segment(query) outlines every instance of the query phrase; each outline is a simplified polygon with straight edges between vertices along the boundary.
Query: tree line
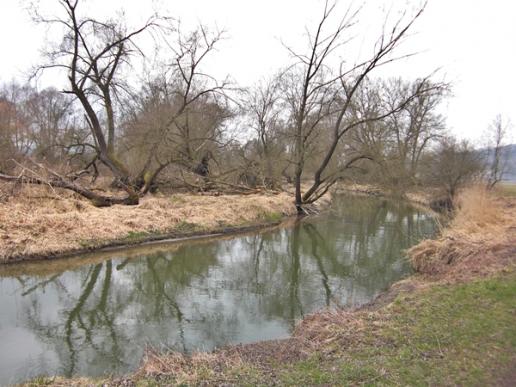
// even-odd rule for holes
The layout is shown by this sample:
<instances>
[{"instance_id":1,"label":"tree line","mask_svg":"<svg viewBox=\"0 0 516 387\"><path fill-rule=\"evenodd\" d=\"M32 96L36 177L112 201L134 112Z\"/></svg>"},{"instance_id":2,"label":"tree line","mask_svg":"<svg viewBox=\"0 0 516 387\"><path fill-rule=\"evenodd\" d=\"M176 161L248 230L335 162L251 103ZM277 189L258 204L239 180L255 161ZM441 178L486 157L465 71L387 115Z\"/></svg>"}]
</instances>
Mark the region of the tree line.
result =
<instances>
[{"instance_id":1,"label":"tree line","mask_svg":"<svg viewBox=\"0 0 516 387\"><path fill-rule=\"evenodd\" d=\"M450 93L450 85L427 76L414 80L399 78L383 79L375 75L379 68L400 58L395 56L407 34L424 10L424 4L411 16L404 14L384 26L368 57L357 63L349 63L341 58L354 25L359 21L360 11L351 7L342 12L336 3L325 2L319 22L307 33L304 51L285 46L291 57L291 64L248 88L238 87L230 78L218 79L205 71L205 63L215 57L224 32L201 25L191 31L184 31L179 21L155 14L139 27L130 28L123 19L96 19L84 13L83 0L59 0L62 15L47 17L34 8L35 19L59 32L60 40L45 48L44 60L32 70L32 77L52 70L66 81L66 88L38 90L30 84L4 83L0 90L0 180L48 185L74 191L98 206L117 204L137 204L140 198L151 191L167 186L192 190L245 192L261 188L279 190L290 184L294 187L296 207L303 213L341 179L370 182L402 190L420 184L440 185L452 197L462 183L481 173L484 163L468 142L456 142L447 132L439 107ZM490 185L499 180L503 157L495 152L491 167ZM111 190L100 190L98 181L109 179Z\"/></svg>"}]
</instances>

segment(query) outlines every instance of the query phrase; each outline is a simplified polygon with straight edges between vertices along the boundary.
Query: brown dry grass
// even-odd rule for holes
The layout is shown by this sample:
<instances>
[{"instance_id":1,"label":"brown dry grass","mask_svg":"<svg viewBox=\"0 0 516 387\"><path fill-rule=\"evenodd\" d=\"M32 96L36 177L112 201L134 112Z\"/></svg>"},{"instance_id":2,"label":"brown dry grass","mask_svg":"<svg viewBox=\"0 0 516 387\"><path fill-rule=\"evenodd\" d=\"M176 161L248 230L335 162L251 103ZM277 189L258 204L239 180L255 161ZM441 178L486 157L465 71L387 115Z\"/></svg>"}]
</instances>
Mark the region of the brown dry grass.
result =
<instances>
[{"instance_id":1,"label":"brown dry grass","mask_svg":"<svg viewBox=\"0 0 516 387\"><path fill-rule=\"evenodd\" d=\"M179 385L190 385L200 380L207 379L217 379L217 375L220 371L240 367L243 363L242 359L235 353L230 356L221 352L214 352L210 353L202 352L198 352L188 356L176 352L170 353L165 356L154 350L147 350L143 360L143 364L135 374L133 378L138 379L151 377L157 379L165 377L173 376L175 381Z\"/></svg>"},{"instance_id":2,"label":"brown dry grass","mask_svg":"<svg viewBox=\"0 0 516 387\"><path fill-rule=\"evenodd\" d=\"M409 249L408 254L415 269L421 273L454 279L459 279L471 276L484 275L515 263L516 235L516 201L500 197L480 186L476 186L466 190L459 196L456 213L450 223L441 233L441 237L435 240L426 240Z\"/></svg>"},{"instance_id":3,"label":"brown dry grass","mask_svg":"<svg viewBox=\"0 0 516 387\"><path fill-rule=\"evenodd\" d=\"M286 193L274 194L255 194L243 196L229 195L212 196L188 194L177 194L170 196L150 196L143 198L138 206L128 206L118 205L107 208L97 208L76 196L42 187L23 187L14 198L0 204L0 262L6 262L20 256L53 255L115 240L137 234L147 233L151 234L175 232L186 226L190 229L207 231L224 227L263 223L296 213L291 196Z\"/></svg>"},{"instance_id":4,"label":"brown dry grass","mask_svg":"<svg viewBox=\"0 0 516 387\"><path fill-rule=\"evenodd\" d=\"M272 372L275 365L280 364L284 365L307 359L316 352L324 355L326 351L334 345L344 346L351 345L367 328L366 317L376 313L363 311L325 310L307 316L297 325L292 337L287 339L266 341L250 344L229 346L210 352L198 352L188 355L176 352L164 353L151 349L147 350L140 368L131 376L131 380L167 380L169 384L172 377L175 385L198 385L200 381L209 380L209 385L241 385L242 372L251 365L253 369L267 374ZM117 385L121 380L116 380L112 385Z\"/></svg>"},{"instance_id":5,"label":"brown dry grass","mask_svg":"<svg viewBox=\"0 0 516 387\"><path fill-rule=\"evenodd\" d=\"M341 191L376 196L396 197L397 193L386 190L377 186L367 184L347 183L342 183L336 188L337 192ZM439 197L439 190L432 188L427 188L423 189L413 189L402 193L404 198L412 203L427 206L437 197Z\"/></svg>"},{"instance_id":6,"label":"brown dry grass","mask_svg":"<svg viewBox=\"0 0 516 387\"><path fill-rule=\"evenodd\" d=\"M14 386L35 387L49 386L58 387L95 387L105 385L100 381L93 381L87 378L79 377L72 379L67 378L59 376L54 377L37 379L30 382L25 383ZM106 380L107 384L110 381Z\"/></svg>"}]
</instances>

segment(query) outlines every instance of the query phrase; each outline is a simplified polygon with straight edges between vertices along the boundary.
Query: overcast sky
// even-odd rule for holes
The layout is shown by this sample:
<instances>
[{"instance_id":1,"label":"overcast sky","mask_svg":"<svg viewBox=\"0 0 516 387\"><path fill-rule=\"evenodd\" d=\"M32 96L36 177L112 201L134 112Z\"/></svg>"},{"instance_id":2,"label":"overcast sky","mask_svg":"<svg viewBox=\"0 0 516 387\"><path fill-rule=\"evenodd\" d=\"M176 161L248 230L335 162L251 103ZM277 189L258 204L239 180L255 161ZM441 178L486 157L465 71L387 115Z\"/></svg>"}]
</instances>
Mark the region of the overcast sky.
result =
<instances>
[{"instance_id":1,"label":"overcast sky","mask_svg":"<svg viewBox=\"0 0 516 387\"><path fill-rule=\"evenodd\" d=\"M498 113L516 123L516 0L429 0L423 16L418 20L400 53L419 52L417 56L398 62L382 70L382 75L410 77L426 76L439 67L438 79L453 82L453 94L444 107L449 128L456 136L478 141L482 133ZM130 23L137 23L156 10L181 19L186 27L199 23L217 26L227 31L225 40L209 64L210 70L220 77L228 74L241 85L249 85L289 62L289 55L281 42L300 49L305 41L305 26L313 30L322 12L323 2L319 0L216 0L124 0L91 0L84 5L88 11L98 15L109 15L123 8ZM0 38L2 53L0 64L0 81L23 80L28 68L38 62L39 50L45 45L45 31L33 24L26 10L27 0L2 0L0 8ZM355 31L355 42L339 55L352 61L370 51L375 37L380 32L384 13L390 10L391 18L404 9L412 14L421 2L413 0L368 0L359 15L360 24ZM57 0L39 0L40 7L47 13L55 13ZM60 79L45 79L43 87L55 83L59 86ZM345 10L350 1L339 0L339 10ZM356 8L363 2L353 1ZM511 139L516 141L514 128Z\"/></svg>"}]
</instances>

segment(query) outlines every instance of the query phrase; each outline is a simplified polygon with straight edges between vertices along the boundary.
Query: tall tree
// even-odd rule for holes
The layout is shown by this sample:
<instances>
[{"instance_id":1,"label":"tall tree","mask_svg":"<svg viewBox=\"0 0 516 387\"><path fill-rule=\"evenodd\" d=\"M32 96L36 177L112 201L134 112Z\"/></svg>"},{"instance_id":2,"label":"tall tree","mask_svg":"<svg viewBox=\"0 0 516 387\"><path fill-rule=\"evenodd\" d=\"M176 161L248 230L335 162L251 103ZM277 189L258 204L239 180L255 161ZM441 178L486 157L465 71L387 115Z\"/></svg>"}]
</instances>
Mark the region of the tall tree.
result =
<instances>
[{"instance_id":1,"label":"tall tree","mask_svg":"<svg viewBox=\"0 0 516 387\"><path fill-rule=\"evenodd\" d=\"M202 67L206 58L212 54L223 37L223 31L210 32L206 27L201 25L189 33L184 33L178 25L167 44L172 51L172 58L157 69L158 75L146 82L137 96L135 103L131 107L136 114L132 114L132 120L129 124L126 132L143 152L142 164L135 180L142 186L141 191L146 192L157 176L163 169L172 164L180 165L194 171L200 162L206 161L219 145L224 145L222 132L224 122L233 115L228 103L226 92L230 82L228 78L219 81L204 71Z\"/></svg>"},{"instance_id":2,"label":"tall tree","mask_svg":"<svg viewBox=\"0 0 516 387\"><path fill-rule=\"evenodd\" d=\"M25 156L29 154L34 144L34 138L31 134L30 127L31 129L32 118L28 107L28 103L31 97L32 89L27 86L22 86L14 82L2 86L0 90L0 171L9 172L14 168L14 163L22 161Z\"/></svg>"},{"instance_id":3,"label":"tall tree","mask_svg":"<svg viewBox=\"0 0 516 387\"><path fill-rule=\"evenodd\" d=\"M153 15L138 28L129 29L122 20L101 20L85 15L82 9L83 2L79 0L59 0L63 16L47 18L36 12L38 21L59 28L62 38L60 42L46 51L47 62L36 69L34 75L52 68L67 73L68 86L63 92L74 97L82 109L90 133L83 143L74 142L75 149L87 147L94 150L95 158L88 164L94 166L97 160L109 168L117 183L126 193L124 197L102 195L86 187L81 186L74 180L80 173L71 173L72 181L53 171L45 170L50 179L40 175L18 176L0 175L3 180L14 181L22 177L28 182L36 184L47 184L72 190L92 200L94 204L101 206L116 204L137 204L141 196L146 194L159 173L175 159L177 147L169 150L166 158L167 148L178 141L174 136L179 132L181 136L182 150L192 159L194 151L202 151L209 138L199 138L191 123L196 120L196 126L203 118L193 117L200 112L193 107L197 104L212 110L221 106L227 81L219 82L201 69L201 64L214 50L217 43L222 38L222 31L211 35L203 25L188 34L182 33L179 23L175 26L170 18ZM121 118L122 108L136 88L126 80L130 77L128 71L137 55L145 60L145 52L139 43L146 33L159 44L161 55L156 62L164 64L158 69L173 102L168 110L160 109L165 114L156 130L143 127L144 138L152 140L152 145L143 147L143 166L139 172L131 171L123 151L118 145L121 134Z\"/></svg>"},{"instance_id":4,"label":"tall tree","mask_svg":"<svg viewBox=\"0 0 516 387\"><path fill-rule=\"evenodd\" d=\"M374 116L362 117L353 115L353 104L358 90L372 72L379 67L395 60L392 55L396 50L409 30L425 9L423 5L414 16L406 20L403 16L395 22L390 30L385 29L376 42L371 57L350 67L342 60L336 69L330 65L336 61L335 55L348 41L346 35L357 21L359 12L349 8L333 30L327 32L331 19L337 12L336 4L327 1L322 15L314 31L308 35L308 50L303 54L288 48L297 62L290 67L287 88L287 97L291 110L291 122L294 140L295 190L295 200L298 212L303 213L303 206L314 202L327 192L337 180L339 173L328 173L328 169L339 147L352 129L369 122L380 121L400 110L410 101L429 87L426 79L421 81L409 96L391 109L383 110ZM319 151L320 155L317 166L311 177L313 181L305 192L302 192L301 182L310 145L318 131L324 127L327 131L325 148ZM368 155L356 155L345 163L341 168L346 168Z\"/></svg>"},{"instance_id":5,"label":"tall tree","mask_svg":"<svg viewBox=\"0 0 516 387\"><path fill-rule=\"evenodd\" d=\"M256 140L251 143L254 145L254 150L258 157L259 173L263 181L264 185L274 188L278 185L281 170L284 169L281 160L281 154L284 150L282 145L284 133L285 118L283 113L284 105L281 96L281 75L276 75L268 79L261 80L255 85L247 91L246 97L244 103L249 126L254 132Z\"/></svg>"},{"instance_id":6,"label":"tall tree","mask_svg":"<svg viewBox=\"0 0 516 387\"><path fill-rule=\"evenodd\" d=\"M159 20L155 15L140 27L129 31L122 21L108 20L100 20L80 14L82 2L78 0L59 0L64 16L47 18L38 14L37 18L39 22L61 27L62 37L61 43L46 52L47 63L37 68L36 73L50 68L65 69L69 86L63 91L76 97L83 109L99 159L102 163L106 165L121 183L128 196L121 201L127 204L137 204L139 196L130 181L129 171L118 158L116 152L116 102L117 94L124 90L122 72L124 65L129 64L133 56L142 53L135 39L144 32L157 27Z\"/></svg>"},{"instance_id":7,"label":"tall tree","mask_svg":"<svg viewBox=\"0 0 516 387\"><path fill-rule=\"evenodd\" d=\"M494 188L496 184L502 180L503 176L507 169L507 163L508 155L505 148L511 124L509 121L504 121L501 115L497 115L489 127L487 133L488 140L487 149L487 184L489 189Z\"/></svg>"},{"instance_id":8,"label":"tall tree","mask_svg":"<svg viewBox=\"0 0 516 387\"><path fill-rule=\"evenodd\" d=\"M420 85L421 80L409 81L398 78L393 78L386 80L379 80L375 82L368 82L359 90L354 108L361 117L376 116L380 110L388 111L395 109L405 101L410 100L402 108L380 121L368 122L357 127L353 132L353 139L365 153L369 153L376 162L374 170L378 171L375 176L380 182L397 189L406 187L417 183L417 174L422 154L431 145L439 140L444 132L444 118L438 113L438 109L449 89L449 85L445 83L427 81L427 85L417 95L415 91Z\"/></svg>"}]
</instances>

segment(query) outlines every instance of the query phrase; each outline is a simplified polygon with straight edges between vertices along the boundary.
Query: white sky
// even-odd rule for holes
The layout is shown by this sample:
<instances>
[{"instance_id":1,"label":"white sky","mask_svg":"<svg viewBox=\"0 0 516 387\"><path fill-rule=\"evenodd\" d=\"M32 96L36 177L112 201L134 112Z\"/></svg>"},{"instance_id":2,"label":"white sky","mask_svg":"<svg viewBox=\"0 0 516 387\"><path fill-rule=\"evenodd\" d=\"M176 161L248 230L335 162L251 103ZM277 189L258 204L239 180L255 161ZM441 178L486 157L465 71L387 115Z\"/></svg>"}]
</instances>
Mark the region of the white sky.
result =
<instances>
[{"instance_id":1,"label":"white sky","mask_svg":"<svg viewBox=\"0 0 516 387\"><path fill-rule=\"evenodd\" d=\"M440 67L438 78L453 82L453 95L445 108L449 129L459 137L477 140L497 114L501 114L516 124L516 0L429 0L427 8L412 30L412 34L400 53L418 51L420 55L395 63L382 70L382 75L399 75L412 78L426 75ZM227 38L219 47L218 52L209 65L209 70L221 77L229 73L241 86L249 85L289 62L289 56L280 41L295 47L303 47L305 26L312 30L321 14L323 4L322 0L187 0L90 0L84 5L91 13L107 15L123 8L129 20L136 23L150 14L154 9L182 19L183 25L190 26L200 22L209 25L215 24L227 31ZM25 8L29 0L0 0L0 40L2 55L0 62L0 81L8 81L13 78L23 81L28 68L38 62L40 49L45 45L45 34L43 28L34 26ZM381 10L392 9L391 14L401 9L414 10L421 2L412 0L368 0L360 15L360 29L355 41L355 51L342 51L342 57L357 60L359 47L363 55L369 51L381 27ZM50 14L56 9L57 0L39 0L40 7ZM44 86L63 83L56 79L46 79ZM345 9L350 1L340 0L339 9ZM511 140L516 141L516 132ZM362 2L354 1L357 6Z\"/></svg>"}]
</instances>

